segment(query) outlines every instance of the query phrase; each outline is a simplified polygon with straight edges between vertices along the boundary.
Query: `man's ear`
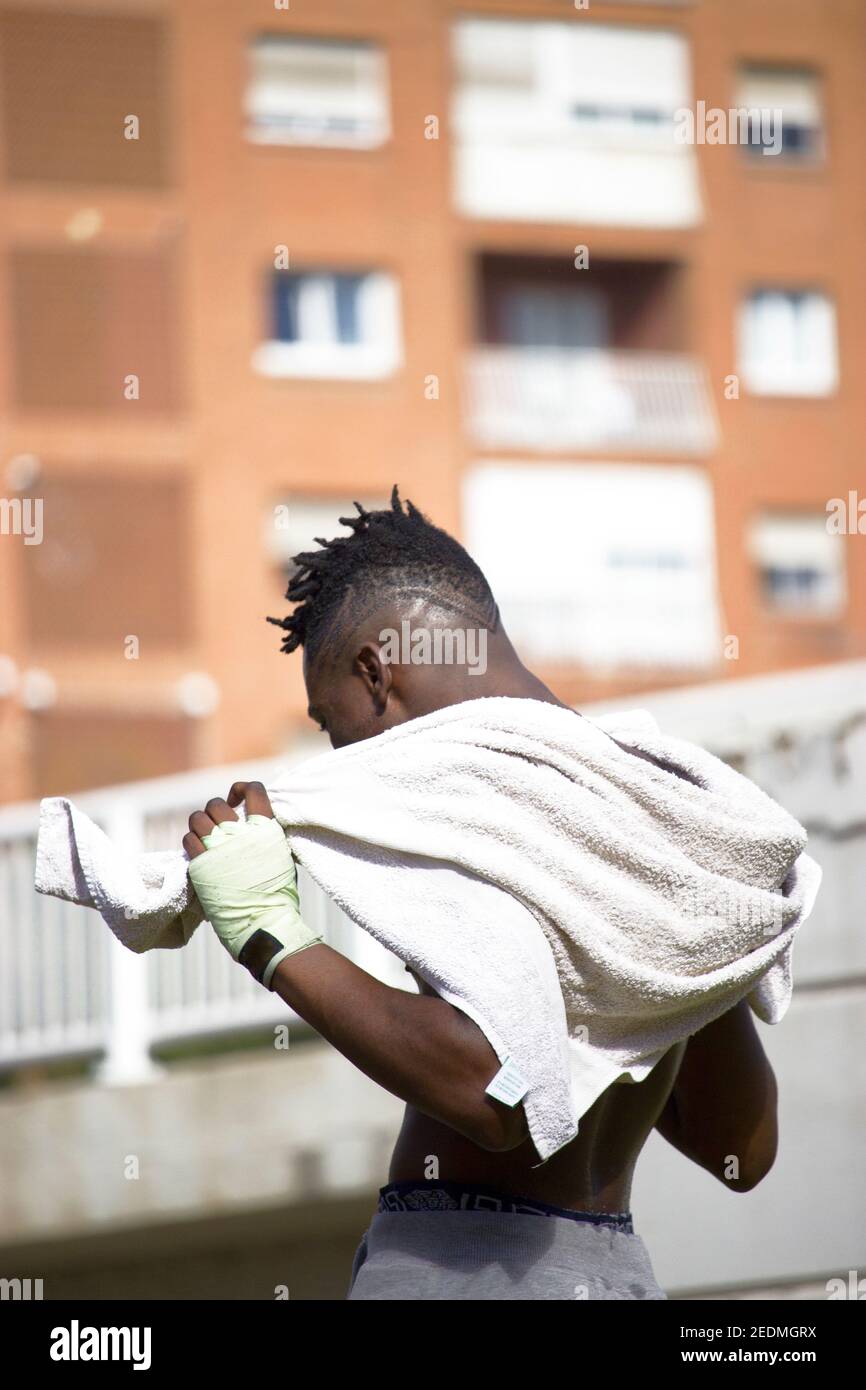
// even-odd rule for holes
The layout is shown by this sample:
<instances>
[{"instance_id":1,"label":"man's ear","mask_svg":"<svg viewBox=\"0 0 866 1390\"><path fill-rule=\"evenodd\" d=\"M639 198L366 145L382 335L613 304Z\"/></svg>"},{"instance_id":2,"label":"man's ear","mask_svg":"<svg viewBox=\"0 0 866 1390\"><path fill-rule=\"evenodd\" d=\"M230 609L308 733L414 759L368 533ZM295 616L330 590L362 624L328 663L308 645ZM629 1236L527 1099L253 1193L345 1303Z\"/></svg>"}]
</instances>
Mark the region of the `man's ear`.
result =
<instances>
[{"instance_id":1,"label":"man's ear","mask_svg":"<svg viewBox=\"0 0 866 1390\"><path fill-rule=\"evenodd\" d=\"M382 714L387 705L393 684L391 663L384 658L380 647L375 643L366 641L356 654L354 662L356 672L363 681L373 700L377 713Z\"/></svg>"}]
</instances>

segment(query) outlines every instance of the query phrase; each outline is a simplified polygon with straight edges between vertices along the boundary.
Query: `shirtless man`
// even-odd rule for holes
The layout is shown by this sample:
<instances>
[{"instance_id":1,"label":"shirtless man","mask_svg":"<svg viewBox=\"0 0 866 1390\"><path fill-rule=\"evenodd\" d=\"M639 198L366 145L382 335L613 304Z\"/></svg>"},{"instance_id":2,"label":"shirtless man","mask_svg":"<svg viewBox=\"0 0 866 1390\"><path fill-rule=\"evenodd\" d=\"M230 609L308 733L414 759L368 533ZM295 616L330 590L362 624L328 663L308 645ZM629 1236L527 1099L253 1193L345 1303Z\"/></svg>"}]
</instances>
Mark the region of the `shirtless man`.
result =
<instances>
[{"instance_id":1,"label":"shirtless man","mask_svg":"<svg viewBox=\"0 0 866 1390\"><path fill-rule=\"evenodd\" d=\"M569 1213L628 1215L632 1177L642 1147L654 1126L675 1147L735 1191L748 1191L764 1177L775 1159L776 1143L776 1083L745 1002L670 1050L641 1084L612 1084L581 1119L579 1136L541 1165L528 1131L522 1104L510 1107L485 1093L501 1062L477 1024L418 979L418 995L383 984L322 942L287 956L274 970L270 985L287 1004L374 1081L406 1102L405 1116L390 1165L389 1183L427 1185L431 1155L438 1161L438 1179L453 1186L514 1195ZM504 696L563 703L521 663L502 626L492 594L480 570L458 544L409 505L405 513L395 490L391 510L351 519L352 533L300 557L286 596L298 605L288 618L275 621L285 630L284 651L302 646L310 716L338 749L433 711L480 697ZM479 626L486 634L486 670L465 665L395 663L384 656L382 633L400 630L405 619L417 630ZM245 799L248 814L273 814L262 784L241 783L191 816L183 844L191 859L206 851L201 838L236 814L232 808ZM473 1297L472 1291L449 1294L446 1271L443 1292L416 1297ZM726 1177L732 1155L737 1158L736 1178ZM537 1230L536 1215L519 1219ZM401 1297L375 1292L366 1297Z\"/></svg>"}]
</instances>

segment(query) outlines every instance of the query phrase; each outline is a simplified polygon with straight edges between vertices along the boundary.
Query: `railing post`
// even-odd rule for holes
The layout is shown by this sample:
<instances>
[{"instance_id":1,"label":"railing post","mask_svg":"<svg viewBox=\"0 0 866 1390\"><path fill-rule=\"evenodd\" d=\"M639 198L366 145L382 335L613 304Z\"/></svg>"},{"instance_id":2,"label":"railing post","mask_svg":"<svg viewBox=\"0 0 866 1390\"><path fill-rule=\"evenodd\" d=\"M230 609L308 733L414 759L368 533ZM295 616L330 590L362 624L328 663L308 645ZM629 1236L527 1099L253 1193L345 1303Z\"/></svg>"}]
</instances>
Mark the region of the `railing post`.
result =
<instances>
[{"instance_id":1,"label":"railing post","mask_svg":"<svg viewBox=\"0 0 866 1390\"><path fill-rule=\"evenodd\" d=\"M96 1072L97 1079L106 1084L136 1084L153 1079L163 1072L153 1061L149 1051L150 1038L147 961L131 952L112 935L109 945L109 965L108 1036L106 1053ZM144 825L141 811L121 795L109 803L105 829L110 839L125 853L133 857L144 850Z\"/></svg>"}]
</instances>

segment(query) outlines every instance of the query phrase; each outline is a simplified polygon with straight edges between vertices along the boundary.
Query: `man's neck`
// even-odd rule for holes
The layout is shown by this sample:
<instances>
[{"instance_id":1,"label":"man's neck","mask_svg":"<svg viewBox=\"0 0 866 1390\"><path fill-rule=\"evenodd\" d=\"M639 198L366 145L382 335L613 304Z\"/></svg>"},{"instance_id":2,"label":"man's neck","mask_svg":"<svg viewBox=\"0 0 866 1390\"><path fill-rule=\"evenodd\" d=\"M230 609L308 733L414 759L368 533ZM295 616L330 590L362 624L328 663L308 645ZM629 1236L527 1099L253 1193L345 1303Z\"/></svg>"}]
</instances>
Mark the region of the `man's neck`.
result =
<instances>
[{"instance_id":1,"label":"man's neck","mask_svg":"<svg viewBox=\"0 0 866 1390\"><path fill-rule=\"evenodd\" d=\"M423 713L431 713L436 710L476 699L505 697L531 699L568 708L541 680L515 659L492 663L483 674L470 675L464 673L459 681L451 678L439 689L430 689Z\"/></svg>"}]
</instances>

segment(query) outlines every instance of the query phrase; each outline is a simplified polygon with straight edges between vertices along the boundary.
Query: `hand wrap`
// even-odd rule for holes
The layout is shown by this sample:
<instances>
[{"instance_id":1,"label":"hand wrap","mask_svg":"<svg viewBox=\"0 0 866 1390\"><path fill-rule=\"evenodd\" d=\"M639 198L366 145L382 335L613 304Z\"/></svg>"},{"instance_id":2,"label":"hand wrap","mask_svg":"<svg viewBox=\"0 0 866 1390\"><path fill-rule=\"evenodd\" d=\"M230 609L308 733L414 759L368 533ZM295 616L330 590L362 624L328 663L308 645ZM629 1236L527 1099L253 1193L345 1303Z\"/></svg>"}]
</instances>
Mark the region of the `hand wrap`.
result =
<instances>
[{"instance_id":1,"label":"hand wrap","mask_svg":"<svg viewBox=\"0 0 866 1390\"><path fill-rule=\"evenodd\" d=\"M207 852L190 859L188 874L204 912L228 952L269 990L277 965L288 956L324 940L322 935L311 930L301 919L294 861L283 830L275 818L254 814L243 820L221 822L210 834L201 838Z\"/></svg>"}]
</instances>

